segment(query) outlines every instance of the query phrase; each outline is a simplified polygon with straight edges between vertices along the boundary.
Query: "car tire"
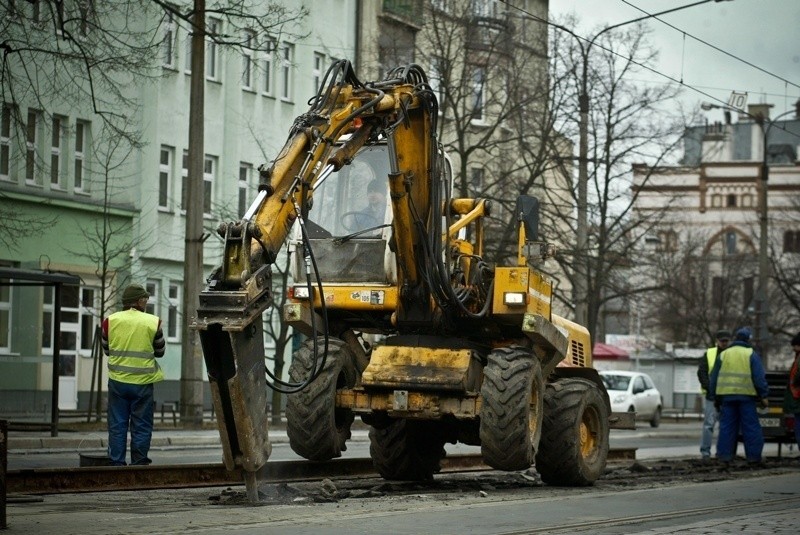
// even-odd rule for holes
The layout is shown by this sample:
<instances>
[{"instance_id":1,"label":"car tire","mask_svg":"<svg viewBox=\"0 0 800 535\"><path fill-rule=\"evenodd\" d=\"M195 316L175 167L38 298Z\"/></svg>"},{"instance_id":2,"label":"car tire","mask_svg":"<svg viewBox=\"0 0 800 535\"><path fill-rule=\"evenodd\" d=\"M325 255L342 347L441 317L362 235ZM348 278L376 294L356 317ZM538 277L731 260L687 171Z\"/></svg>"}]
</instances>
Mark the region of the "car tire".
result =
<instances>
[{"instance_id":1,"label":"car tire","mask_svg":"<svg viewBox=\"0 0 800 535\"><path fill-rule=\"evenodd\" d=\"M653 417L652 418L649 423L652 428L656 428L659 427L661 418L662 409L659 405L654 413Z\"/></svg>"}]
</instances>

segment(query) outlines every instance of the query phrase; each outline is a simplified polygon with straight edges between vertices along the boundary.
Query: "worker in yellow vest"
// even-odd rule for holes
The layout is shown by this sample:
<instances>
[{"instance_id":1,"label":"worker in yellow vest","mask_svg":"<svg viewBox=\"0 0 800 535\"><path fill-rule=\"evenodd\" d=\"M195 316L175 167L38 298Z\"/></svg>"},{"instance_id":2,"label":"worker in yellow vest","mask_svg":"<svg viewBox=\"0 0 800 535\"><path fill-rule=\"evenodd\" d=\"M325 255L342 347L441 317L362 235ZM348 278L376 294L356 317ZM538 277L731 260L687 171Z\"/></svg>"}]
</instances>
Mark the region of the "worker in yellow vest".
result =
<instances>
[{"instance_id":1,"label":"worker in yellow vest","mask_svg":"<svg viewBox=\"0 0 800 535\"><path fill-rule=\"evenodd\" d=\"M133 284L125 288L122 296L123 310L111 315L102 322L102 340L104 351L108 358L108 454L112 465L123 467L126 463L126 450L127 432L130 427L131 439L131 465L149 465L151 461L148 456L152 436L154 411L154 383L163 380L164 374L156 359L161 358L165 352L165 341L160 320L157 316L144 312L150 295L142 286Z\"/></svg>"},{"instance_id":2,"label":"worker in yellow vest","mask_svg":"<svg viewBox=\"0 0 800 535\"><path fill-rule=\"evenodd\" d=\"M716 342L715 346L708 348L704 355L699 359L697 376L701 386L701 390L704 397L704 419L702 427L700 450L703 462L710 462L713 433L718 420L718 414L714 404L714 400L709 391L709 375L716 362L718 354L728 347L731 337L730 331L726 330L719 330L715 335Z\"/></svg>"},{"instance_id":3,"label":"worker in yellow vest","mask_svg":"<svg viewBox=\"0 0 800 535\"><path fill-rule=\"evenodd\" d=\"M764 440L757 412L757 404L768 408L769 389L761 359L750 344L752 336L750 329L745 327L736 331L733 343L719 354L710 376L709 390L714 397L716 405L720 408L719 431L717 446L717 460L728 464L734 457L739 431L741 431L747 462L761 464Z\"/></svg>"}]
</instances>

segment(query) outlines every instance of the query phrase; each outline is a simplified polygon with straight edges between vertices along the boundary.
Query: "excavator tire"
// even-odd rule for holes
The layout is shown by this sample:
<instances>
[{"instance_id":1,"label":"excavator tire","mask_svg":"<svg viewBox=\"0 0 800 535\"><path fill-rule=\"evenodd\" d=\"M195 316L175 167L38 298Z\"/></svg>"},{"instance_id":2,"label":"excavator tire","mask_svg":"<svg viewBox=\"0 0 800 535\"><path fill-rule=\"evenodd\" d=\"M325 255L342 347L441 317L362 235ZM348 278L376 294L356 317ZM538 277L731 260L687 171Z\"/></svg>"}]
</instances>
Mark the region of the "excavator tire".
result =
<instances>
[{"instance_id":1,"label":"excavator tire","mask_svg":"<svg viewBox=\"0 0 800 535\"><path fill-rule=\"evenodd\" d=\"M545 409L540 446L536 458L536 468L545 483L556 486L590 486L602 475L605 468L609 447L609 409L597 385L584 379L566 378L547 385L544 400Z\"/></svg>"},{"instance_id":2,"label":"excavator tire","mask_svg":"<svg viewBox=\"0 0 800 535\"><path fill-rule=\"evenodd\" d=\"M437 427L437 422L400 419L383 428L371 428L369 433L370 441L370 453L374 466L384 479L393 480L420 481L430 480L441 468L440 463L445 454L444 445L445 441Z\"/></svg>"},{"instance_id":3,"label":"excavator tire","mask_svg":"<svg viewBox=\"0 0 800 535\"><path fill-rule=\"evenodd\" d=\"M543 380L540 362L527 348L513 346L494 349L488 356L481 391L482 401L479 432L483 459L491 467L501 470L521 470L530 467L533 463L541 432L543 408Z\"/></svg>"},{"instance_id":4,"label":"excavator tire","mask_svg":"<svg viewBox=\"0 0 800 535\"><path fill-rule=\"evenodd\" d=\"M347 449L345 443L351 436L350 428L354 418L352 411L335 407L336 388L351 387L356 383L355 357L345 342L339 339L329 338L327 358L319 376L302 390L287 396L287 432L292 450L306 459L316 461L324 461L341 456L341 452ZM289 372L291 381L298 382L305 380L311 372L314 361L313 340L309 339L294 353ZM317 361L320 366L324 347L324 338L318 338L318 345L320 354Z\"/></svg>"}]
</instances>

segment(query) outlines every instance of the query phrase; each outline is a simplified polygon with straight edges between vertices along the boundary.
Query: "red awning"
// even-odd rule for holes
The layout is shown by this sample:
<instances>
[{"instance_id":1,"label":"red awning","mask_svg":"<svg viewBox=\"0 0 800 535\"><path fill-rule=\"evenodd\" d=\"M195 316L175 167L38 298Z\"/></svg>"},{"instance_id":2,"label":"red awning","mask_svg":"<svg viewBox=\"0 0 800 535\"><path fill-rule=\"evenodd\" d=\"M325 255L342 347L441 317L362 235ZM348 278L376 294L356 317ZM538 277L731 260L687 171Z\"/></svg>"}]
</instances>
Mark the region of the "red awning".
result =
<instances>
[{"instance_id":1,"label":"red awning","mask_svg":"<svg viewBox=\"0 0 800 535\"><path fill-rule=\"evenodd\" d=\"M594 344L593 351L593 358L605 360L629 360L629 353L623 349L618 347L598 342Z\"/></svg>"}]
</instances>

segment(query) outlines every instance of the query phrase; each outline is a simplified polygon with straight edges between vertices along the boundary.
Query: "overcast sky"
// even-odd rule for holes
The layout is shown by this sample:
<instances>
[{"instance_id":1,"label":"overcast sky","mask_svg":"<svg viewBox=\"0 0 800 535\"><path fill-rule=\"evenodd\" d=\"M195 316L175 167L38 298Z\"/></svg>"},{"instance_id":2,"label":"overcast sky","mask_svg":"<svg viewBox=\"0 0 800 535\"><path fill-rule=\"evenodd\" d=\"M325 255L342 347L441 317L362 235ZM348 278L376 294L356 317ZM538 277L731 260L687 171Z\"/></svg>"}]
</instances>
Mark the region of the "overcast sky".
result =
<instances>
[{"instance_id":1,"label":"overcast sky","mask_svg":"<svg viewBox=\"0 0 800 535\"><path fill-rule=\"evenodd\" d=\"M661 52L660 64L653 68L704 92L726 103L732 91L748 92L748 103L768 102L775 105L771 112L772 118L793 108L800 95L800 0L731 0L722 2L711 2L659 17L682 31L678 31L654 19L647 21L653 42ZM621 0L550 0L551 18L574 11L580 17L581 25L575 32L588 38L604 27L646 15ZM651 14L694 3L699 0L626 0ZM694 36L778 76L771 76L689 37ZM710 98L688 88L683 92L687 105L696 105ZM643 81L667 81L656 74L643 75ZM716 110L708 113L709 120L721 120L723 114ZM685 45L682 32L686 32Z\"/></svg>"}]
</instances>

